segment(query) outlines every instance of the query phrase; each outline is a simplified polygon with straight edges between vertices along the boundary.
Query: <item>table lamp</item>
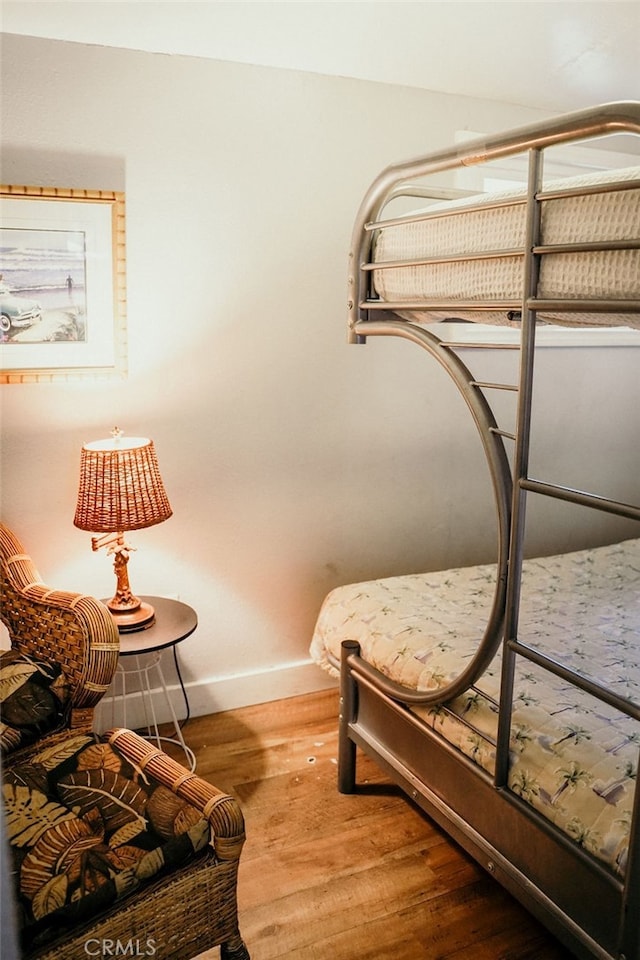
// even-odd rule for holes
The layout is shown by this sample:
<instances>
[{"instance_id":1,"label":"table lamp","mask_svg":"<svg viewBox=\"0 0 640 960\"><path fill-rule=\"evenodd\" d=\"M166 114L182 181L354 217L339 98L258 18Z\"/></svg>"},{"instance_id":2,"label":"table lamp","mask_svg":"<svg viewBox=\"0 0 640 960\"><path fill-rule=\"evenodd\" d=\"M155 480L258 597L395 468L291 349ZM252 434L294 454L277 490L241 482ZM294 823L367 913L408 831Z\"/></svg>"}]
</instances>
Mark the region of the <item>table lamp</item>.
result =
<instances>
[{"instance_id":1,"label":"table lamp","mask_svg":"<svg viewBox=\"0 0 640 960\"><path fill-rule=\"evenodd\" d=\"M130 552L134 549L125 542L124 532L148 527L168 519L172 512L160 474L153 442L146 438L128 438L116 427L111 437L85 444L81 450L80 478L74 525L80 529L102 534L92 538L92 547L94 551L106 546L109 555L113 555L117 586L113 598L106 604L113 616L121 633L144 629L153 623L155 614L152 606L142 601L131 592L127 568Z\"/></svg>"}]
</instances>

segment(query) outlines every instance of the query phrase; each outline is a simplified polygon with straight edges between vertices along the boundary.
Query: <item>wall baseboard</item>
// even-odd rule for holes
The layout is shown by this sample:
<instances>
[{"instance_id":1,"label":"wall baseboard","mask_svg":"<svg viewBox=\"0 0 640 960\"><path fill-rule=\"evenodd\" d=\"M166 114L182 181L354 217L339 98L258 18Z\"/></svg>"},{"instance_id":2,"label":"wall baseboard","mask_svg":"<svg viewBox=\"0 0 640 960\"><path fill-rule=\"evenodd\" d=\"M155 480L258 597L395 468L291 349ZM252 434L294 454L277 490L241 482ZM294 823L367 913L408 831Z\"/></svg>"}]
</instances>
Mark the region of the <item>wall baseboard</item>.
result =
<instances>
[{"instance_id":1,"label":"wall baseboard","mask_svg":"<svg viewBox=\"0 0 640 960\"><path fill-rule=\"evenodd\" d=\"M286 698L337 687L337 680L331 677L311 660L304 660L268 669L230 676L216 677L186 684L191 717L201 716ZM112 726L125 725L133 729L139 729L147 725L142 694L138 691L126 695L126 712L123 713L122 696L111 699L110 690L96 710L96 730L101 732ZM162 688L158 687L152 690L153 710L158 723L171 722L171 715ZM166 686L171 703L179 721L185 717L185 707L181 689L177 683ZM151 709L147 704L147 713L151 716Z\"/></svg>"}]
</instances>

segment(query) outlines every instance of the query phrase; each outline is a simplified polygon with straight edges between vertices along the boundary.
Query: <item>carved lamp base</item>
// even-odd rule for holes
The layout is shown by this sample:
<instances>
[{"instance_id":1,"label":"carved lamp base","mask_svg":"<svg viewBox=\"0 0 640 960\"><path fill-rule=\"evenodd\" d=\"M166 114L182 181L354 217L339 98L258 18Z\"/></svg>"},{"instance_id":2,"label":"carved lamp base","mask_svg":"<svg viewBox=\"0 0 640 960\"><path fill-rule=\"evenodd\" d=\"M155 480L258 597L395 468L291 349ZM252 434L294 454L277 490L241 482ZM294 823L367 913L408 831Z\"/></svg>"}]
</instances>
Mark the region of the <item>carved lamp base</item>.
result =
<instances>
[{"instance_id":1,"label":"carved lamp base","mask_svg":"<svg viewBox=\"0 0 640 960\"><path fill-rule=\"evenodd\" d=\"M123 532L119 532L92 538L92 549L95 551L106 545L109 554L114 557L114 571L116 575L117 585L115 594L106 604L112 615L121 633L133 632L150 627L154 623L155 617L154 608L149 604L142 601L132 593L129 583L127 566L130 552L134 549L125 542Z\"/></svg>"}]
</instances>

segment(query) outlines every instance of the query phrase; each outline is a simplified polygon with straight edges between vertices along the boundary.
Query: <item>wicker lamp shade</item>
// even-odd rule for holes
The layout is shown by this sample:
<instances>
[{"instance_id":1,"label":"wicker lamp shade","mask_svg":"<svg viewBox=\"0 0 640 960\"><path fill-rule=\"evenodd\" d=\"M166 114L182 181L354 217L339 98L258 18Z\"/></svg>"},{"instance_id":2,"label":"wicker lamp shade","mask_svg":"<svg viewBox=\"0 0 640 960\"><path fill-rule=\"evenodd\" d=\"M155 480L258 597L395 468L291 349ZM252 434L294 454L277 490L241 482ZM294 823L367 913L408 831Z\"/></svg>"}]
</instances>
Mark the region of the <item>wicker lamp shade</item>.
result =
<instances>
[{"instance_id":1,"label":"wicker lamp shade","mask_svg":"<svg viewBox=\"0 0 640 960\"><path fill-rule=\"evenodd\" d=\"M156 616L153 607L133 594L130 587L127 568L131 547L125 542L124 532L148 527L168 519L172 512L161 477L153 442L146 438L125 438L117 427L110 438L85 444L81 452L80 478L74 525L83 530L87 530L102 535L92 538L92 549L97 550L104 546L114 558L114 568L117 584L115 594L107 604L121 632L140 630L152 625Z\"/></svg>"},{"instance_id":2,"label":"wicker lamp shade","mask_svg":"<svg viewBox=\"0 0 640 960\"><path fill-rule=\"evenodd\" d=\"M108 532L141 529L167 520L173 513L162 482L153 441L145 438L126 438L116 437L84 444L81 453L80 479L74 524L78 528L94 532Z\"/></svg>"}]
</instances>

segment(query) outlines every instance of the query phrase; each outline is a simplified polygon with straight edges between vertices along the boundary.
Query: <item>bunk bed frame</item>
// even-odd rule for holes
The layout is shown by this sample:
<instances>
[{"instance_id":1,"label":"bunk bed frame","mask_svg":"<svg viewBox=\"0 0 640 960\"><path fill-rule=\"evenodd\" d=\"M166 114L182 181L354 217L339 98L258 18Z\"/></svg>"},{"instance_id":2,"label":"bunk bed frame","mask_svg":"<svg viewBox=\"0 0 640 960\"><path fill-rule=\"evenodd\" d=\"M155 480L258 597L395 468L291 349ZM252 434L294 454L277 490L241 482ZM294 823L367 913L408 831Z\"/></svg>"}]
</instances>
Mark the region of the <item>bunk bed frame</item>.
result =
<instances>
[{"instance_id":1,"label":"bunk bed frame","mask_svg":"<svg viewBox=\"0 0 640 960\"><path fill-rule=\"evenodd\" d=\"M475 656L460 675L443 689L425 692L410 690L389 680L361 657L358 643L348 639L342 644L340 738L338 774L340 792L356 791L356 748L364 749L407 794L558 937L577 957L625 960L640 960L640 790L636 788L626 876L617 876L563 834L507 786L514 666L517 657L524 657L640 722L640 704L544 655L518 638L518 622L526 501L533 493L639 521L640 507L530 477L529 450L537 318L540 313L616 312L640 325L640 300L548 300L538 295L539 259L553 252L540 246L540 205L545 196L542 178L543 152L550 146L623 132L640 134L640 102L623 102L604 105L387 168L373 184L363 202L354 227L349 284L349 342L364 343L371 336L400 337L415 343L443 366L461 392L479 432L490 471L496 509L498 537L497 575L491 614ZM374 236L391 222L380 219L382 210L394 197L422 194L410 185L417 178L528 151L527 226L522 302L382 301L375 293L372 280ZM520 372L517 386L478 382L458 354L470 344L442 340L433 329L398 314L409 309L414 314L448 311L458 317L463 309L521 311ZM432 731L410 708L417 704L432 706L447 702L474 685L502 644L503 662L495 776L489 775ZM485 395L493 390L517 389L517 427L514 435L500 429ZM495 348L496 343L474 344L474 349ZM626 247L639 249L640 239L634 239ZM514 443L509 458L504 443Z\"/></svg>"}]
</instances>

